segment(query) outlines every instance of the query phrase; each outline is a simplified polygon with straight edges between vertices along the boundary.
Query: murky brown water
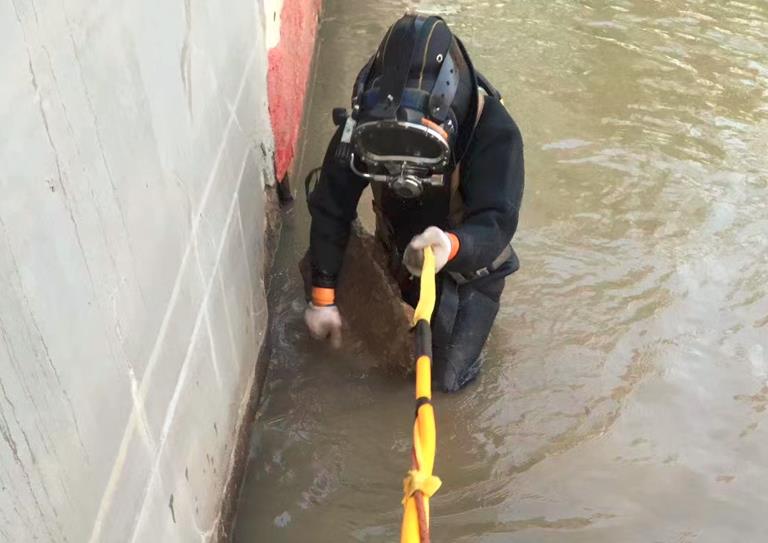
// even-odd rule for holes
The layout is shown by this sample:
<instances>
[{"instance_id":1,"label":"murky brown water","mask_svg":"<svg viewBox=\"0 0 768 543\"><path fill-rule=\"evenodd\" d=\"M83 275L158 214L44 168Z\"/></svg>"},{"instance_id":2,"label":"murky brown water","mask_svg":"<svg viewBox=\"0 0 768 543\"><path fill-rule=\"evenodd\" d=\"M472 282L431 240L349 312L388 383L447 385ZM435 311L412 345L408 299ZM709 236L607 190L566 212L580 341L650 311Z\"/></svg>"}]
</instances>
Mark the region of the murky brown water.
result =
<instances>
[{"instance_id":1,"label":"murky brown water","mask_svg":"<svg viewBox=\"0 0 768 543\"><path fill-rule=\"evenodd\" d=\"M683 1L483 2L412 2L419 10L444 14L467 43L477 65L498 85L526 140L527 186L517 245L523 268L509 280L482 377L462 394L436 397L439 439L437 469L445 484L433 501L433 537L435 542L760 542L768 540L768 86L768 2ZM412 416L411 384L371 371L358 344L335 354L308 341L302 322L303 299L295 265L307 245L307 214L300 200L285 226L272 297L277 345L259 414L235 540L245 542L398 541L402 476L407 468ZM332 105L346 105L354 74L407 2L327 0L301 173L318 164L332 129L329 112Z\"/></svg>"}]
</instances>

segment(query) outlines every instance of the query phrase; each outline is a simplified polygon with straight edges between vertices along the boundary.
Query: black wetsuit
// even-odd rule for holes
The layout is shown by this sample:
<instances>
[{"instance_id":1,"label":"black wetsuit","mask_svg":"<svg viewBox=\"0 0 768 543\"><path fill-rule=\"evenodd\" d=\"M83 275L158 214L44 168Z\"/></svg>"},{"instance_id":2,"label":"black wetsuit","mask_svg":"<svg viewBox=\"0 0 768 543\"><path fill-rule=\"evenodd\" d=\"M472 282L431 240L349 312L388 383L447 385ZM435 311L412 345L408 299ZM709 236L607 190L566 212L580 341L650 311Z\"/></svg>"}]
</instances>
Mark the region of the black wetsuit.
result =
<instances>
[{"instance_id":1,"label":"black wetsuit","mask_svg":"<svg viewBox=\"0 0 768 543\"><path fill-rule=\"evenodd\" d=\"M451 214L450 176L446 176L445 187L429 187L419 199L401 199L386 187L379 192L376 204L389 232L390 250L399 258L411 239L429 226L437 226L456 235L461 243L458 253L438 275L438 302L433 318L434 380L441 389L448 391L457 390L475 377L479 369L479 356L497 314L505 277L518 269L518 260L514 254L489 274L464 283L451 274L470 274L491 264L509 244L517 228L524 183L523 143L519 129L502 104L495 98L487 96L474 136L461 162L458 192L463 202L462 218L457 221ZM334 152L340 138L341 128L331 140L319 180L310 197L309 205L312 218L310 241L313 287L335 287L358 201L368 182L354 174L348 165L334 159ZM412 304L418 295L403 282L403 298Z\"/></svg>"}]
</instances>

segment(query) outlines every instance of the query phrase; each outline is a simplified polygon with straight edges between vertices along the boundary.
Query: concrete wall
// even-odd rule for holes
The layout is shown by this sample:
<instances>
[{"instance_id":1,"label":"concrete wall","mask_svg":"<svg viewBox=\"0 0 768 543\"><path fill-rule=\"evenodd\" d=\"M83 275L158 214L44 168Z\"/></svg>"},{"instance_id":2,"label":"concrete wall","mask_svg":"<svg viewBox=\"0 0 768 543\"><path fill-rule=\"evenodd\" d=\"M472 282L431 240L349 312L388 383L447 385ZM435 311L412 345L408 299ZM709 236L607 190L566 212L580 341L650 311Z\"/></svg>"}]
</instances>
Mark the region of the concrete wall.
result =
<instances>
[{"instance_id":1,"label":"concrete wall","mask_svg":"<svg viewBox=\"0 0 768 543\"><path fill-rule=\"evenodd\" d=\"M263 270L266 202L274 184L273 140L268 113L265 2L249 0L208 1L11 0L0 4L0 367L0 541L139 542L206 541L216 533L222 498L266 325Z\"/></svg>"}]
</instances>

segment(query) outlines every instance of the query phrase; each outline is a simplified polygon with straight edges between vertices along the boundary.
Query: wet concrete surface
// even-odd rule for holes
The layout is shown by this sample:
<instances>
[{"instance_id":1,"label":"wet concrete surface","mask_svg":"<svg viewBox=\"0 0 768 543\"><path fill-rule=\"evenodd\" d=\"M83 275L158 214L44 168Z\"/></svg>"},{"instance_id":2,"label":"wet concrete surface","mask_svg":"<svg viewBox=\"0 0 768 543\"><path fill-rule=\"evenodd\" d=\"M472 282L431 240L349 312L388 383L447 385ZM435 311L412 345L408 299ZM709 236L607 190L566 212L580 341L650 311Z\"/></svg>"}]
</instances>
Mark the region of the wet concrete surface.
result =
<instances>
[{"instance_id":1,"label":"wet concrete surface","mask_svg":"<svg viewBox=\"0 0 768 543\"><path fill-rule=\"evenodd\" d=\"M434 542L757 542L765 540L768 479L768 212L765 195L768 187L768 6L763 2L423 2L410 4L421 11L442 14L465 41L477 66L501 89L526 141L527 185L517 243L522 269L509 279L480 379L459 395L437 395L438 450L436 472L445 482L432 503ZM310 341L302 324L304 297L296 266L307 247L308 218L300 201L286 220L271 294L274 352L256 424L235 542L394 541L399 534L401 480L409 461L412 383L373 368L363 345L351 337L340 352ZM407 2L326 2L300 173L319 165L332 129L330 108L347 104L355 74ZM369 220L368 202L361 203L361 215Z\"/></svg>"}]
</instances>

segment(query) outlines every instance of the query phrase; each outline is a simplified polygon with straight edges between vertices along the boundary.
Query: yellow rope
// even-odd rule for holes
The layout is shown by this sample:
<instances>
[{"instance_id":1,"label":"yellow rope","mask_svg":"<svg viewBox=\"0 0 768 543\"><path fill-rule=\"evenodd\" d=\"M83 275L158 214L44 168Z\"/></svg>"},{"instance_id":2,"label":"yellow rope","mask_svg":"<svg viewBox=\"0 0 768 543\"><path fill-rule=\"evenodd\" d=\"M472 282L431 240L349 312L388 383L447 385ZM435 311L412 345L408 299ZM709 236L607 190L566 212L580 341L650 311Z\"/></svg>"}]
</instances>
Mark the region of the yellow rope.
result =
<instances>
[{"instance_id":1,"label":"yellow rope","mask_svg":"<svg viewBox=\"0 0 768 543\"><path fill-rule=\"evenodd\" d=\"M432 473L434 463L436 444L436 428L433 407L431 403L431 337L429 325L436 301L435 262L434 255L431 248L425 248L424 253L424 261L422 270L420 298L414 315L414 324L420 345L429 351L417 353L416 368L416 397L418 406L413 431L413 441L412 466L403 482L404 497L403 501L404 511L401 532L401 543L429 543L429 500L442 484L439 478Z\"/></svg>"}]
</instances>

